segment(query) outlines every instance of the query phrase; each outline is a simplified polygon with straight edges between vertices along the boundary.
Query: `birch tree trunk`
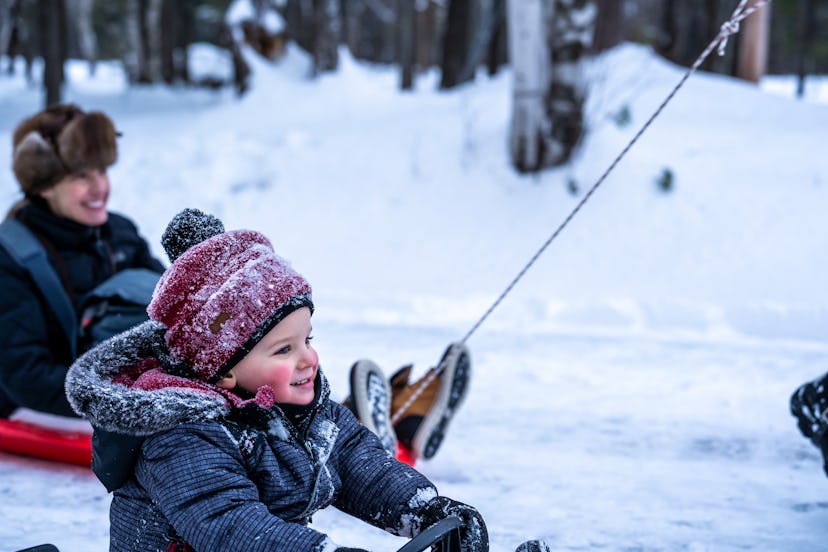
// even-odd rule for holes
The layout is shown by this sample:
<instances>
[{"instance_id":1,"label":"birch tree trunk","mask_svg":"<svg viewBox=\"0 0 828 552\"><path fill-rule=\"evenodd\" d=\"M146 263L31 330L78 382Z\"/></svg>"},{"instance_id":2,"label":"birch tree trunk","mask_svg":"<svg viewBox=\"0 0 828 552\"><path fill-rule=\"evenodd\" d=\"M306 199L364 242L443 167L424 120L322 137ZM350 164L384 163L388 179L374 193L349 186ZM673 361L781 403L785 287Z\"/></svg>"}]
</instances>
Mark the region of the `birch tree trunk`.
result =
<instances>
[{"instance_id":1,"label":"birch tree trunk","mask_svg":"<svg viewBox=\"0 0 828 552\"><path fill-rule=\"evenodd\" d=\"M509 39L508 49L513 73L513 105L509 141L509 145L512 162L519 172L534 172L539 170L543 164L544 150L544 136L549 134L550 122L546 116L544 105L544 94L549 78L550 57L546 45L547 44L544 11L544 0L507 0L507 31Z\"/></svg>"},{"instance_id":2,"label":"birch tree trunk","mask_svg":"<svg viewBox=\"0 0 828 552\"><path fill-rule=\"evenodd\" d=\"M545 105L551 125L551 133L547 141L547 165L555 166L566 163L579 143L584 132L584 117L583 110L587 92L587 86L584 68L584 63L591 46L597 13L597 7L594 0L554 0L554 10L548 12L550 32L547 36L552 62L551 77L545 98Z\"/></svg>"},{"instance_id":3,"label":"birch tree trunk","mask_svg":"<svg viewBox=\"0 0 828 552\"><path fill-rule=\"evenodd\" d=\"M767 64L769 31L770 23L770 4L767 4L750 15L741 24L742 30L739 37L739 45L736 76L747 81L758 83L764 74ZM755 4L757 0L753 0L748 6Z\"/></svg>"},{"instance_id":4,"label":"birch tree trunk","mask_svg":"<svg viewBox=\"0 0 828 552\"><path fill-rule=\"evenodd\" d=\"M587 89L583 67L583 63L592 40L597 10L593 0L508 0L507 11L510 56L513 72L513 110L509 143L513 164L520 172L535 172L542 168L566 163L579 143L584 131L584 117L583 110Z\"/></svg>"}]
</instances>

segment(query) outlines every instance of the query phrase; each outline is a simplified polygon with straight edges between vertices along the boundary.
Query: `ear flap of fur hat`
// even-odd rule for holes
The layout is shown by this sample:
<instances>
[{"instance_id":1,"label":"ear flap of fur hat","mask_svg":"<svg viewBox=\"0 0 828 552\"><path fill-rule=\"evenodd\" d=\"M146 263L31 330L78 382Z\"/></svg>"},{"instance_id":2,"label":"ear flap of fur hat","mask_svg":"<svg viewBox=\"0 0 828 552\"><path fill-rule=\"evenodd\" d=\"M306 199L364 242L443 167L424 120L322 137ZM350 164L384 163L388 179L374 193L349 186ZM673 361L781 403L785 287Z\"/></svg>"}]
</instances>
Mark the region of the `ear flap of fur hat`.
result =
<instances>
[{"instance_id":1,"label":"ear flap of fur hat","mask_svg":"<svg viewBox=\"0 0 828 552\"><path fill-rule=\"evenodd\" d=\"M13 158L13 171L24 193L28 196L35 195L48 189L67 174L65 169L53 148L38 131L34 130L24 136L14 149Z\"/></svg>"},{"instance_id":2,"label":"ear flap of fur hat","mask_svg":"<svg viewBox=\"0 0 828 552\"><path fill-rule=\"evenodd\" d=\"M117 133L111 120L101 112L93 112L73 119L67 124L58 137L57 143L61 160L70 174L84 169L93 168L103 170L115 163L117 159L117 146L116 141Z\"/></svg>"},{"instance_id":3,"label":"ear flap of fur hat","mask_svg":"<svg viewBox=\"0 0 828 552\"><path fill-rule=\"evenodd\" d=\"M13 170L24 193L30 197L48 189L68 174L88 168L105 169L117 160L116 132L112 121L102 113L96 112L87 114L75 105L57 105L49 108L21 122L15 130L13 137Z\"/></svg>"}]
</instances>

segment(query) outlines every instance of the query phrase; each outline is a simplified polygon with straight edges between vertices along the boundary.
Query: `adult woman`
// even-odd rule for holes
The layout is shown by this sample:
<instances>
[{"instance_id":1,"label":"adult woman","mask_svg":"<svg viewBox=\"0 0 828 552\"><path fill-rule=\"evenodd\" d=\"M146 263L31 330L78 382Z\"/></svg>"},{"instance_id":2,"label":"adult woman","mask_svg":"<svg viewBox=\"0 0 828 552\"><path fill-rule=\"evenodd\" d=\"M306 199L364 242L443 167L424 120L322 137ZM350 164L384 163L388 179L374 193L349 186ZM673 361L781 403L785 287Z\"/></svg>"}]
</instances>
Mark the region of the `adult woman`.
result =
<instances>
[{"instance_id":1,"label":"adult woman","mask_svg":"<svg viewBox=\"0 0 828 552\"><path fill-rule=\"evenodd\" d=\"M13 135L13 170L24 196L6 215L23 224L41 243L79 319L82 298L91 290L116 273L129 268L145 268L160 273L164 270L162 263L151 255L147 242L140 236L134 223L127 218L106 210L111 185L106 171L117 159L117 133L110 118L99 112L86 113L75 105L57 105L21 121ZM0 417L7 418L20 407L57 415L75 416L65 396L64 379L69 366L73 361L72 344L68 343L58 317L25 269L5 250L0 248L0 356Z\"/></svg>"}]
</instances>

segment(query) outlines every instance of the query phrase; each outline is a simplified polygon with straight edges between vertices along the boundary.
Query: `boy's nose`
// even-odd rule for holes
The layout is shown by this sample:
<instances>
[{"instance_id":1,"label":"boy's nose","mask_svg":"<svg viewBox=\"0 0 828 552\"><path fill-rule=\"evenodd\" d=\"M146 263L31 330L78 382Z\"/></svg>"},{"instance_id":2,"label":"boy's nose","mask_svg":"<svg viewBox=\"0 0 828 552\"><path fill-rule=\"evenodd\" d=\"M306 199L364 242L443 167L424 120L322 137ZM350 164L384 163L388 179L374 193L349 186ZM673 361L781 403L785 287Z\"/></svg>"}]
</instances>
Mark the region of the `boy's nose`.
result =
<instances>
[{"instance_id":1,"label":"boy's nose","mask_svg":"<svg viewBox=\"0 0 828 552\"><path fill-rule=\"evenodd\" d=\"M305 350L302 358L303 362L307 367L311 368L315 366L318 362L318 356L316 352L312 347L308 346Z\"/></svg>"}]
</instances>

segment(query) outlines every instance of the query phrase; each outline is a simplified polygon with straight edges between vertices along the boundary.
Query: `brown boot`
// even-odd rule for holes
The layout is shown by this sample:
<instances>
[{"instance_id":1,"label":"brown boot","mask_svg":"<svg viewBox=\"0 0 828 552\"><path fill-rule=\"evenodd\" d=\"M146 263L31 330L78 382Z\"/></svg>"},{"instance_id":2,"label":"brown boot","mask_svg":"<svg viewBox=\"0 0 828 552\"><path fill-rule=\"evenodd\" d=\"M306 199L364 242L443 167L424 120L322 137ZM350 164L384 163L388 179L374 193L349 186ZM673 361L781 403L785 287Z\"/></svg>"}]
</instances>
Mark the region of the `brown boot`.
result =
<instances>
[{"instance_id":1,"label":"brown boot","mask_svg":"<svg viewBox=\"0 0 828 552\"><path fill-rule=\"evenodd\" d=\"M391 377L391 418L398 441L404 446L412 450L416 457L428 459L434 456L444 437L449 422L465 398L471 371L471 362L469 352L465 345L457 343L449 345L436 369L432 368L422 377L414 383L408 383L411 367L404 367Z\"/></svg>"}]
</instances>

